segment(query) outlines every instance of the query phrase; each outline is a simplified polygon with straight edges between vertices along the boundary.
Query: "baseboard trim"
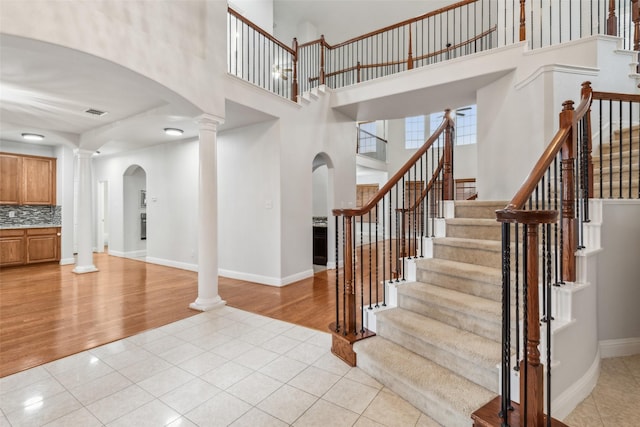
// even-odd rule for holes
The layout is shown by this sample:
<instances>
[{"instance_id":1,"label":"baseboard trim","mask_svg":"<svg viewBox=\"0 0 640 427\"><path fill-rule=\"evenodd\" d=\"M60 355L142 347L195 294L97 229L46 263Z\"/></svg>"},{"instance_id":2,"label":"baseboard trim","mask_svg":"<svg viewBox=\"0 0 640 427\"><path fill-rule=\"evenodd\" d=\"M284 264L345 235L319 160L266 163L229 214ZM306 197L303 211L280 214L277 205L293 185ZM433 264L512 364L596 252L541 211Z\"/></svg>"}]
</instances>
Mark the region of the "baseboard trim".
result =
<instances>
[{"instance_id":1,"label":"baseboard trim","mask_svg":"<svg viewBox=\"0 0 640 427\"><path fill-rule=\"evenodd\" d=\"M563 392L552 402L552 416L557 419L562 420L568 416L592 391L596 385L600 374L600 361L601 357L600 350L598 349L593 360L592 364L582 377Z\"/></svg>"},{"instance_id":2,"label":"baseboard trim","mask_svg":"<svg viewBox=\"0 0 640 427\"><path fill-rule=\"evenodd\" d=\"M313 276L313 269L311 269L282 278L278 278L254 274L223 269L219 269L219 275L224 277L272 286L281 287Z\"/></svg>"},{"instance_id":3,"label":"baseboard trim","mask_svg":"<svg viewBox=\"0 0 640 427\"><path fill-rule=\"evenodd\" d=\"M64 258L59 261L59 265L70 265L75 263L75 258L73 257L69 258Z\"/></svg>"},{"instance_id":4,"label":"baseboard trim","mask_svg":"<svg viewBox=\"0 0 640 427\"><path fill-rule=\"evenodd\" d=\"M599 342L599 348L602 358L622 357L631 355L640 354L640 337L634 337L636 338L631 338L607 340L603 340Z\"/></svg>"},{"instance_id":5,"label":"baseboard trim","mask_svg":"<svg viewBox=\"0 0 640 427\"><path fill-rule=\"evenodd\" d=\"M170 267L191 271L198 272L198 265L170 260L157 258L153 257L146 257L145 260L150 263Z\"/></svg>"}]
</instances>

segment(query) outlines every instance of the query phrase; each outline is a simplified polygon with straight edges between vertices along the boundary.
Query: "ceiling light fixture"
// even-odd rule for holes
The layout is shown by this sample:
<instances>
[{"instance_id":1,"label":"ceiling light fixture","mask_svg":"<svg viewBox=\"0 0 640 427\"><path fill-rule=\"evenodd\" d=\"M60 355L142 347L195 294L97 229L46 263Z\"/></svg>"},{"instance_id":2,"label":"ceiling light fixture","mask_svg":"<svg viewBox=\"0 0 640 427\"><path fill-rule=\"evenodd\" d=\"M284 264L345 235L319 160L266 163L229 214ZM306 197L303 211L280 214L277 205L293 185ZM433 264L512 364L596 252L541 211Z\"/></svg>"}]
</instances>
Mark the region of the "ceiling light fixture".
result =
<instances>
[{"instance_id":1,"label":"ceiling light fixture","mask_svg":"<svg viewBox=\"0 0 640 427\"><path fill-rule=\"evenodd\" d=\"M166 134L172 136L178 136L182 135L184 131L182 129L174 128L164 128L165 135Z\"/></svg>"},{"instance_id":2,"label":"ceiling light fixture","mask_svg":"<svg viewBox=\"0 0 640 427\"><path fill-rule=\"evenodd\" d=\"M29 133L22 133L21 135L23 139L31 141L40 141L44 139L44 136L39 134Z\"/></svg>"}]
</instances>

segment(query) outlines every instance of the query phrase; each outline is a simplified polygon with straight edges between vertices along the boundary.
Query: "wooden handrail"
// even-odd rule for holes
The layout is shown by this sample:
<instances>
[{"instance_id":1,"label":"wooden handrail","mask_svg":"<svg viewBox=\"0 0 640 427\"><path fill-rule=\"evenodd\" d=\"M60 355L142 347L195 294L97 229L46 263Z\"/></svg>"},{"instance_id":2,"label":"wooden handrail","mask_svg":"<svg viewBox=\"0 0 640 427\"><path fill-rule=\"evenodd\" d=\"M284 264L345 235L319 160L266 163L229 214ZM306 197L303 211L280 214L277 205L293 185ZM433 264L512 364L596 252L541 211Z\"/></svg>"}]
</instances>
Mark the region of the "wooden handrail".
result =
<instances>
[{"instance_id":1,"label":"wooden handrail","mask_svg":"<svg viewBox=\"0 0 640 427\"><path fill-rule=\"evenodd\" d=\"M449 117L450 109L447 109L442 122L436 130L395 175L369 200L367 204L360 208L354 209L335 209L332 211L334 216L338 216L343 215L349 217L360 216L365 214L372 210L377 204L402 178L411 168L428 150L444 131L449 127L454 125L453 120Z\"/></svg>"},{"instance_id":2,"label":"wooden handrail","mask_svg":"<svg viewBox=\"0 0 640 427\"><path fill-rule=\"evenodd\" d=\"M626 94L607 92L600 92L592 91L592 99L597 100L607 100L627 102L640 102L640 95L636 94Z\"/></svg>"},{"instance_id":3,"label":"wooden handrail","mask_svg":"<svg viewBox=\"0 0 640 427\"><path fill-rule=\"evenodd\" d=\"M233 9L229 5L228 12L235 17L252 28L254 30L274 43L286 51L295 56L297 52L291 48L278 40L273 36L264 30L256 24Z\"/></svg>"},{"instance_id":4,"label":"wooden handrail","mask_svg":"<svg viewBox=\"0 0 640 427\"><path fill-rule=\"evenodd\" d=\"M562 148L570 134L575 123L581 119L588 111L590 107L592 99L591 91L588 96L583 98L577 109L573 108L573 101L566 101L563 105L563 113L573 115L571 122L563 124L559 129L550 143L546 148L531 172L515 195L504 209L513 211L521 209L529 198L544 175L546 171ZM582 84L590 87L590 82L586 82Z\"/></svg>"},{"instance_id":5,"label":"wooden handrail","mask_svg":"<svg viewBox=\"0 0 640 427\"><path fill-rule=\"evenodd\" d=\"M488 35L497 30L497 26L494 25L493 27L477 35L472 38L446 48L439 51L434 52L420 56L414 58L414 62L415 61L421 60L440 55L449 51L457 49L466 45L474 42Z\"/></svg>"}]
</instances>

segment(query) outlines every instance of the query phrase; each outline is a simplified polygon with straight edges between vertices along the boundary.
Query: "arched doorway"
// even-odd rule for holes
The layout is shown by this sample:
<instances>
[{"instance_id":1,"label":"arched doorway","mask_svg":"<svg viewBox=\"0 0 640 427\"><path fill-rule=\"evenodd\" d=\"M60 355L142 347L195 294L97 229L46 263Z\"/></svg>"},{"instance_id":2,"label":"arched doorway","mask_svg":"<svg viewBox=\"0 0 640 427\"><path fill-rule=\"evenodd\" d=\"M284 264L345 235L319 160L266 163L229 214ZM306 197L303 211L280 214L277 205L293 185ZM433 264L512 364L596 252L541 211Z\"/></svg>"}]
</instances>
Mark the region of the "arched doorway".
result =
<instances>
[{"instance_id":1,"label":"arched doorway","mask_svg":"<svg viewBox=\"0 0 640 427\"><path fill-rule=\"evenodd\" d=\"M333 180L333 163L330 158L326 153L319 153L315 157L312 163L312 201L313 237L312 241L313 263L313 267L315 272L328 268L335 268L335 225L331 211L334 207Z\"/></svg>"},{"instance_id":2,"label":"arched doorway","mask_svg":"<svg viewBox=\"0 0 640 427\"><path fill-rule=\"evenodd\" d=\"M132 165L123 173L123 242L124 256L130 258L145 259L147 246L146 243L147 238L146 215L146 173L144 169L138 165Z\"/></svg>"}]
</instances>

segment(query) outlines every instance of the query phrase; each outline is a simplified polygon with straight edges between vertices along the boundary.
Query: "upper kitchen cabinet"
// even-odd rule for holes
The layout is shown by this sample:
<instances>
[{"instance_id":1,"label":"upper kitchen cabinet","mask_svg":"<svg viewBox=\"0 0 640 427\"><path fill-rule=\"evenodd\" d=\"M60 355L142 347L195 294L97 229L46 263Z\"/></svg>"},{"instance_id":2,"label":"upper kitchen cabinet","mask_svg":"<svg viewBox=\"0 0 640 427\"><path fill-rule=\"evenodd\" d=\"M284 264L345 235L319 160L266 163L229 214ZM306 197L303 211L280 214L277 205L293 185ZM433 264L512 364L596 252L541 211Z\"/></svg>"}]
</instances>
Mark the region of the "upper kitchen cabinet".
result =
<instances>
[{"instance_id":1,"label":"upper kitchen cabinet","mask_svg":"<svg viewBox=\"0 0 640 427\"><path fill-rule=\"evenodd\" d=\"M33 205L56 205L56 158L20 155L5 153L0 153L0 173L2 180L0 187L0 204Z\"/></svg>"}]
</instances>

